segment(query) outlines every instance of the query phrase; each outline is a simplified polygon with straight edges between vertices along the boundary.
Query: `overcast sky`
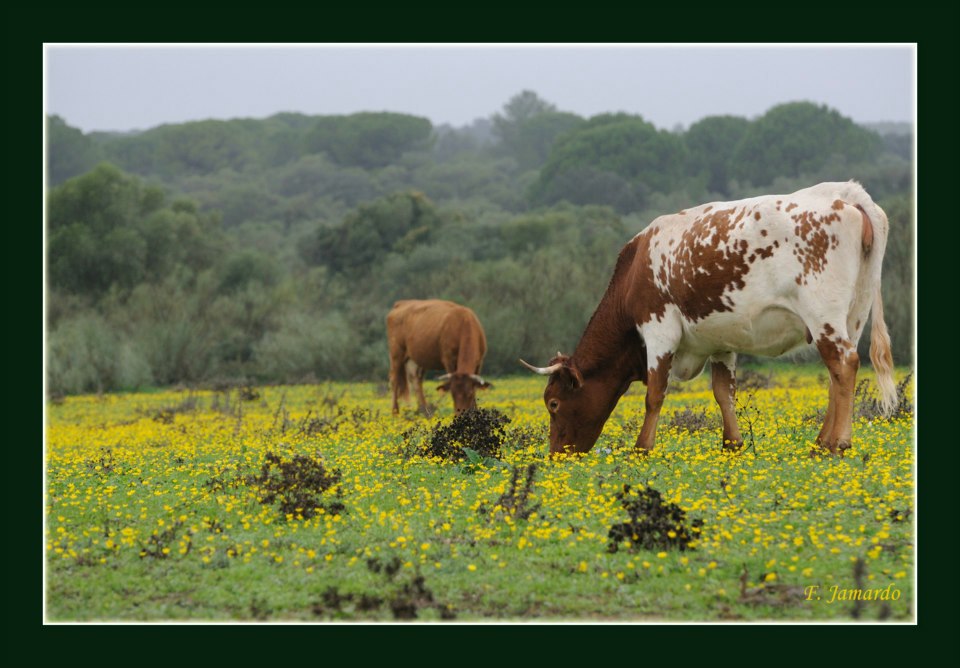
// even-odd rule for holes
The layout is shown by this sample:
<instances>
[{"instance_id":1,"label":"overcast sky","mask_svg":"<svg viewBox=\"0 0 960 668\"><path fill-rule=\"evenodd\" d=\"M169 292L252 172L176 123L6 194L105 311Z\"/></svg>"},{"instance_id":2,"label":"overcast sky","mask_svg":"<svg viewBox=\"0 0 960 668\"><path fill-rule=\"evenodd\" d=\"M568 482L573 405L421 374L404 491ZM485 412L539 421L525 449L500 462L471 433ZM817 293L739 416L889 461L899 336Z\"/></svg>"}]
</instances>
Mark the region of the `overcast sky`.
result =
<instances>
[{"instance_id":1,"label":"overcast sky","mask_svg":"<svg viewBox=\"0 0 960 668\"><path fill-rule=\"evenodd\" d=\"M323 46L315 45L235 46L130 46L46 45L46 111L85 131L125 131L201 119L262 118L284 111L312 114L346 114L361 111L393 111L427 117L435 124L465 125L499 111L508 99L522 90L532 90L559 109L588 117L598 113L623 111L640 115L662 129L688 125L708 115L726 114L755 118L777 103L802 100L825 104L858 122L914 121L915 50L911 45L786 47L780 46L540 46Z\"/></svg>"}]
</instances>

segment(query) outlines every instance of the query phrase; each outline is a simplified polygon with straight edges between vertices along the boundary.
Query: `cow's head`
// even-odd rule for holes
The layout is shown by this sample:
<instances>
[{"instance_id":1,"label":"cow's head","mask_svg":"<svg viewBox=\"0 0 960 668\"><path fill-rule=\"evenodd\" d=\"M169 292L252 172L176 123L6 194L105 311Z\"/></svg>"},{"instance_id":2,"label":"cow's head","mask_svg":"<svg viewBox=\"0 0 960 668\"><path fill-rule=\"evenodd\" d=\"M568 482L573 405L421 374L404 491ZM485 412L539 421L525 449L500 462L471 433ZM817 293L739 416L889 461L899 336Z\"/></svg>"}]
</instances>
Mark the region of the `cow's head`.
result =
<instances>
[{"instance_id":1,"label":"cow's head","mask_svg":"<svg viewBox=\"0 0 960 668\"><path fill-rule=\"evenodd\" d=\"M573 359L558 352L556 357L550 360L547 367L536 367L520 360L523 365L536 373L550 376L544 392L544 401L550 417L550 453L582 453L590 450L598 438L616 402L615 397L611 406L610 393L599 378L584 378Z\"/></svg>"},{"instance_id":2,"label":"cow's head","mask_svg":"<svg viewBox=\"0 0 960 668\"><path fill-rule=\"evenodd\" d=\"M442 383L436 390L443 392L450 392L454 403L455 413L459 414L467 410L476 408L476 390L481 389L487 389L493 386L477 374L455 373L447 373L438 378Z\"/></svg>"}]
</instances>

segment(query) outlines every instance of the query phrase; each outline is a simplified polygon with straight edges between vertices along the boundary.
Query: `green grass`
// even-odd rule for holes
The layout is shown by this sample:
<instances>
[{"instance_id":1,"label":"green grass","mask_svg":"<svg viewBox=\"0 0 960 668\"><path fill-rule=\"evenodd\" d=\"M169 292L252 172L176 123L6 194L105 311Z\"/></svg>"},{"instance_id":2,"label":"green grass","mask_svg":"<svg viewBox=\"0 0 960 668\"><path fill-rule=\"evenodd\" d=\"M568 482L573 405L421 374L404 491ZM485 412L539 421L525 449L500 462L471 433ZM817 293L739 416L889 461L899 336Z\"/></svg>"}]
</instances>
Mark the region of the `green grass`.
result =
<instances>
[{"instance_id":1,"label":"green grass","mask_svg":"<svg viewBox=\"0 0 960 668\"><path fill-rule=\"evenodd\" d=\"M46 614L51 621L136 620L458 620L558 621L563 620L852 620L853 602L830 600L831 591L856 587L855 561L863 562L862 588L896 588L899 600L863 602L859 619L913 619L913 416L855 423L853 447L844 458L809 454L826 401L825 373L815 366L759 368L761 389L741 392L742 427L752 422L754 438L739 455L720 453L720 419L705 377L670 389L654 453L638 457L632 448L643 412L640 385L622 399L596 447L584 457L547 458L542 378L494 379L495 388L481 395L481 405L509 416L502 466L468 466L415 454L437 423L450 423L449 398L437 399L439 414L428 421L407 409L396 419L374 383L258 388L259 398L242 402L237 393L162 392L70 398L48 408L46 548ZM303 454L340 473L342 512L303 519L281 515L276 504L262 504L252 480L270 451L288 460ZM610 527L629 518L616 496L624 485L652 487L704 525L692 550L608 548ZM528 506L541 505L527 520L495 510L515 467L537 466ZM692 432L671 425L672 416L687 408L705 413L709 428ZM803 588L818 585L821 600L808 600ZM326 503L335 499L333 489L317 496Z\"/></svg>"}]
</instances>

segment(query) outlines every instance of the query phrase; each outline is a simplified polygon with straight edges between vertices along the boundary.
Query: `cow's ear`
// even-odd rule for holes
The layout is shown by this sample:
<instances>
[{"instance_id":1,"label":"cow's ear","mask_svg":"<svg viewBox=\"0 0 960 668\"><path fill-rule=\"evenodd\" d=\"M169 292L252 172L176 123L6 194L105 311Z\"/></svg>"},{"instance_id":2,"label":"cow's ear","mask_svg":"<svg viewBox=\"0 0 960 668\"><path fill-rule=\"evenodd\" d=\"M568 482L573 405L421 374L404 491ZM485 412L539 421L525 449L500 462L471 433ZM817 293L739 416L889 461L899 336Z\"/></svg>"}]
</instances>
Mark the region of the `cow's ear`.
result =
<instances>
[{"instance_id":1,"label":"cow's ear","mask_svg":"<svg viewBox=\"0 0 960 668\"><path fill-rule=\"evenodd\" d=\"M437 391L442 392L448 392L450 389L449 383L443 383L437 387Z\"/></svg>"},{"instance_id":2,"label":"cow's ear","mask_svg":"<svg viewBox=\"0 0 960 668\"><path fill-rule=\"evenodd\" d=\"M583 378L581 373L578 368L567 360L561 368L555 373L570 389L578 389L582 387L583 383Z\"/></svg>"},{"instance_id":3,"label":"cow's ear","mask_svg":"<svg viewBox=\"0 0 960 668\"><path fill-rule=\"evenodd\" d=\"M549 364L553 366L559 365L559 367L554 373L573 389L579 389L583 384L583 378L581 373L573 361L571 357L563 354L558 351L557 355L550 360Z\"/></svg>"},{"instance_id":4,"label":"cow's ear","mask_svg":"<svg viewBox=\"0 0 960 668\"><path fill-rule=\"evenodd\" d=\"M494 386L492 384L486 381L483 381L482 383L478 385L478 389L490 389Z\"/></svg>"},{"instance_id":5,"label":"cow's ear","mask_svg":"<svg viewBox=\"0 0 960 668\"><path fill-rule=\"evenodd\" d=\"M567 376L567 381L572 389L579 390L583 385L583 377L580 373L580 369L572 364L568 363L563 365L563 370Z\"/></svg>"}]
</instances>

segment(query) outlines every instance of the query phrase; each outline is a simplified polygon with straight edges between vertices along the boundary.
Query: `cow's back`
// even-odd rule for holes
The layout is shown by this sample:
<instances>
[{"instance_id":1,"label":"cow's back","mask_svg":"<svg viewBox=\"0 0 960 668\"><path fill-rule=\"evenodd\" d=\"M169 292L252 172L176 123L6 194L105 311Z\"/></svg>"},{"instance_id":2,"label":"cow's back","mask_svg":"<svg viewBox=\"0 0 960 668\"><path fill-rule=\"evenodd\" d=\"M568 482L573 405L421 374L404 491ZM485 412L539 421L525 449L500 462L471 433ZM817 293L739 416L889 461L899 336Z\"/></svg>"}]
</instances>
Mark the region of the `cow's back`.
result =
<instances>
[{"instance_id":1,"label":"cow's back","mask_svg":"<svg viewBox=\"0 0 960 668\"><path fill-rule=\"evenodd\" d=\"M839 285L851 286L858 281L864 259L862 210L866 210L878 236L886 239L886 218L860 186L852 183L826 183L785 195L770 195L729 202L713 202L657 218L631 242L637 244L637 255L629 291L634 302L642 306L637 312L637 325L662 318L673 307L682 317L686 344L709 350L714 347L764 355L776 355L803 343L804 327L796 316L804 300L831 300Z\"/></svg>"},{"instance_id":2,"label":"cow's back","mask_svg":"<svg viewBox=\"0 0 960 668\"><path fill-rule=\"evenodd\" d=\"M425 369L456 369L465 331L470 332L481 348L480 357L481 361L486 348L485 338L479 321L471 310L458 304L443 300L402 300L395 303L387 318L388 337L402 345L408 357ZM469 372L476 372L472 367ZM472 351L464 351L472 355Z\"/></svg>"}]
</instances>

